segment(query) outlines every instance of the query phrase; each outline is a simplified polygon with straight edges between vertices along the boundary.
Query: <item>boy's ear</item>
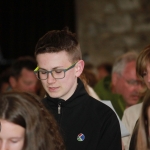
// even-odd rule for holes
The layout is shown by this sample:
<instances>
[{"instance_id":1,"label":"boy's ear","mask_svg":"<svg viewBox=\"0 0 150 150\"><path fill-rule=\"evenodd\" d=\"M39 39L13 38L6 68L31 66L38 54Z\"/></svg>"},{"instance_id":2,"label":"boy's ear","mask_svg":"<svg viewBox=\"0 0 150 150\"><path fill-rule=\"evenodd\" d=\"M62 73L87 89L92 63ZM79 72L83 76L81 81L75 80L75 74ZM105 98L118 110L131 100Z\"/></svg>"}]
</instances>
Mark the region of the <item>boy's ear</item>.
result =
<instances>
[{"instance_id":1,"label":"boy's ear","mask_svg":"<svg viewBox=\"0 0 150 150\"><path fill-rule=\"evenodd\" d=\"M9 82L11 87L14 88L15 88L17 83L16 79L12 76L10 77L9 78Z\"/></svg>"},{"instance_id":2,"label":"boy's ear","mask_svg":"<svg viewBox=\"0 0 150 150\"><path fill-rule=\"evenodd\" d=\"M79 60L76 65L75 68L76 73L75 71L76 74L76 77L78 77L82 74L84 67L84 61L83 60Z\"/></svg>"}]
</instances>

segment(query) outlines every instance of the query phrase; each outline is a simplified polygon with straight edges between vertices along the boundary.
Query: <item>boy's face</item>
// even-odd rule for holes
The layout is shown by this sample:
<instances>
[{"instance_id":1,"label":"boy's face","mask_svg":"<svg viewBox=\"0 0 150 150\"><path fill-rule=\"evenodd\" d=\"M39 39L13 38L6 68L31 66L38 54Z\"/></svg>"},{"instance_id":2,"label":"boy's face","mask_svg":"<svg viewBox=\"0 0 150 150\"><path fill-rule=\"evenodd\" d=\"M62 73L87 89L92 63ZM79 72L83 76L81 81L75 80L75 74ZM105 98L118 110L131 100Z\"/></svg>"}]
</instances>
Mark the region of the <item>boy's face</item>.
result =
<instances>
[{"instance_id":1,"label":"boy's face","mask_svg":"<svg viewBox=\"0 0 150 150\"><path fill-rule=\"evenodd\" d=\"M43 86L46 91L49 95L51 97L56 98L60 98L66 100L70 97L71 97L75 90L77 86L77 77L79 77L83 70L82 65L80 65L81 60L76 63L75 67L74 67L69 70L65 72L65 77L61 79L56 79L52 77L51 73L48 74L48 78L45 80L41 80ZM37 60L38 65L40 69L44 69L48 71L50 71L53 69L66 69L71 66L74 62L71 63L69 60L69 57L65 51L61 51L63 52L53 53L48 53L38 54L36 58Z\"/></svg>"}]
</instances>

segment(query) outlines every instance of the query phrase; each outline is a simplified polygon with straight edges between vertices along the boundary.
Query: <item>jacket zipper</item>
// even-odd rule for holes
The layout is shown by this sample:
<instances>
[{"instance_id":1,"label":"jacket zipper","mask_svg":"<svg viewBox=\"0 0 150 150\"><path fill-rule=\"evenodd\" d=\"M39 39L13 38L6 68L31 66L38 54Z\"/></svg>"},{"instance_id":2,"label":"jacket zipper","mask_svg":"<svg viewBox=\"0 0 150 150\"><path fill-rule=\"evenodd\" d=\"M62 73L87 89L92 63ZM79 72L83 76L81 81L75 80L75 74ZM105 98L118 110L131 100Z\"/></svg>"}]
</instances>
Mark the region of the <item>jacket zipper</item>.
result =
<instances>
[{"instance_id":1,"label":"jacket zipper","mask_svg":"<svg viewBox=\"0 0 150 150\"><path fill-rule=\"evenodd\" d=\"M58 114L61 114L61 102L59 102L58 105Z\"/></svg>"}]
</instances>

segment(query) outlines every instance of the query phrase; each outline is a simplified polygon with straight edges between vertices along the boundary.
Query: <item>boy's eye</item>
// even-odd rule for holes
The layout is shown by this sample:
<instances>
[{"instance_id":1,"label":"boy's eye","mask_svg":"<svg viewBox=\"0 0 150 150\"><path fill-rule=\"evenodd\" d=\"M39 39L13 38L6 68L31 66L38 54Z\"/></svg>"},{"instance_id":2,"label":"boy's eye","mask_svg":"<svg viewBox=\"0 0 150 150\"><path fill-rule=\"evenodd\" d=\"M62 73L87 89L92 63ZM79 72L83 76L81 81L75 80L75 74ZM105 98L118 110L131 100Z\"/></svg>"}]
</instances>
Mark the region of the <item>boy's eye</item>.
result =
<instances>
[{"instance_id":1,"label":"boy's eye","mask_svg":"<svg viewBox=\"0 0 150 150\"><path fill-rule=\"evenodd\" d=\"M55 71L55 73L62 73L64 71L62 69L58 69L53 71Z\"/></svg>"},{"instance_id":2,"label":"boy's eye","mask_svg":"<svg viewBox=\"0 0 150 150\"><path fill-rule=\"evenodd\" d=\"M42 74L46 74L48 72L44 70L40 70L38 71Z\"/></svg>"}]
</instances>

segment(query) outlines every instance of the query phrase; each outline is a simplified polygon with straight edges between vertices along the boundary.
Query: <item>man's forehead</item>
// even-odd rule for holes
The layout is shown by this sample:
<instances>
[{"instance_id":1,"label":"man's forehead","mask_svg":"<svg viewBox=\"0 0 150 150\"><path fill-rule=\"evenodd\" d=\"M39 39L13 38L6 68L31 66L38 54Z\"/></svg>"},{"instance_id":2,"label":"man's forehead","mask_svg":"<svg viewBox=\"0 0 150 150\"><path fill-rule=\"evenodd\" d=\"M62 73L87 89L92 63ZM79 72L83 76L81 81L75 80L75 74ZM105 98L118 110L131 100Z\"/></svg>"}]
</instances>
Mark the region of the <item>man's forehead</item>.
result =
<instances>
[{"instance_id":1,"label":"man's forehead","mask_svg":"<svg viewBox=\"0 0 150 150\"><path fill-rule=\"evenodd\" d=\"M134 61L127 63L124 68L123 73L136 72L136 62Z\"/></svg>"}]
</instances>

